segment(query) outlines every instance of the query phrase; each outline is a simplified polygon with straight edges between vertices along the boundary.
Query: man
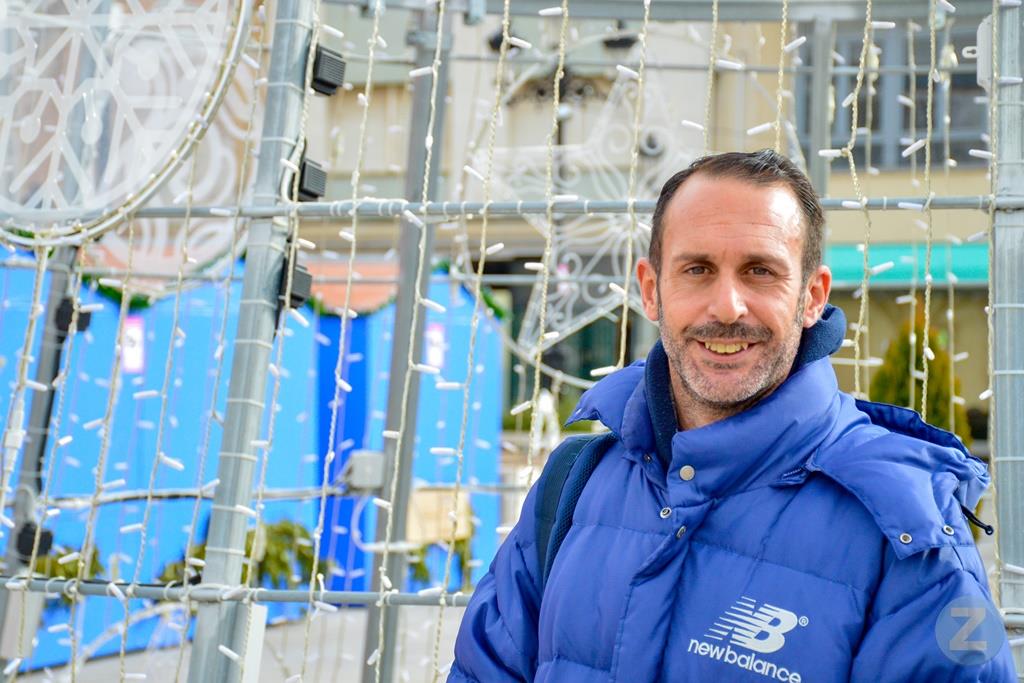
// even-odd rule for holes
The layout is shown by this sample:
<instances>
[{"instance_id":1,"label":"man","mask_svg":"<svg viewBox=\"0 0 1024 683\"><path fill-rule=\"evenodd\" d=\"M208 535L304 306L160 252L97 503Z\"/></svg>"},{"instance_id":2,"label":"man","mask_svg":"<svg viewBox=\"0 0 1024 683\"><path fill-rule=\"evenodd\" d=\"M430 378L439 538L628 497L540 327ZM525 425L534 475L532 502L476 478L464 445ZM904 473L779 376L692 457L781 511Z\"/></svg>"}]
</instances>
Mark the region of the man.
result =
<instances>
[{"instance_id":1,"label":"man","mask_svg":"<svg viewBox=\"0 0 1024 683\"><path fill-rule=\"evenodd\" d=\"M650 250L637 269L646 315L659 323L661 339L646 358L601 380L583 396L571 420L599 420L615 436L580 495L568 530L542 587L535 535L536 486L527 498L520 518L475 592L461 624L449 681L626 682L726 681L856 682L1016 681L1012 658L962 506L972 510L988 482L987 468L952 435L924 424L912 410L859 401L839 391L828 356L840 347L847 326L841 311L827 305L832 277L821 256L823 213L810 182L792 163L771 151L723 154L700 159L665 183L654 214Z\"/></svg>"}]
</instances>

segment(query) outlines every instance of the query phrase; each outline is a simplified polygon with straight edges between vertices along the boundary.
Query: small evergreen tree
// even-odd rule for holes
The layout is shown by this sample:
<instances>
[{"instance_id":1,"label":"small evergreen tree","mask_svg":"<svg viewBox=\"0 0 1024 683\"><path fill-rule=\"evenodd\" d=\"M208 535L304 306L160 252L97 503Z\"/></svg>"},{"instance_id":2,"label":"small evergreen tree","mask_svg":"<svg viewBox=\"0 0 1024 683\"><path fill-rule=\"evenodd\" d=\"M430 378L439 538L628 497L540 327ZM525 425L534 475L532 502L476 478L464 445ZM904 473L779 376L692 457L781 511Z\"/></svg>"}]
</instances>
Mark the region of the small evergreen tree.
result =
<instances>
[{"instance_id":1,"label":"small evergreen tree","mask_svg":"<svg viewBox=\"0 0 1024 683\"><path fill-rule=\"evenodd\" d=\"M910 346L911 342L910 325L906 323L899 334L890 344L885 354L882 364L872 376L869 394L871 400L921 410L922 380L923 374L922 360L924 336L923 316L918 315L914 326L915 348L913 353L915 378L913 382L914 398L910 402L911 366ZM953 360L933 327L929 331L928 342L935 359L928 362L928 383L927 422L947 431L950 427L950 364ZM966 446L970 447L971 437L965 406L957 404L954 408L954 432ZM961 385L958 377L954 377L954 395L960 395Z\"/></svg>"}]
</instances>

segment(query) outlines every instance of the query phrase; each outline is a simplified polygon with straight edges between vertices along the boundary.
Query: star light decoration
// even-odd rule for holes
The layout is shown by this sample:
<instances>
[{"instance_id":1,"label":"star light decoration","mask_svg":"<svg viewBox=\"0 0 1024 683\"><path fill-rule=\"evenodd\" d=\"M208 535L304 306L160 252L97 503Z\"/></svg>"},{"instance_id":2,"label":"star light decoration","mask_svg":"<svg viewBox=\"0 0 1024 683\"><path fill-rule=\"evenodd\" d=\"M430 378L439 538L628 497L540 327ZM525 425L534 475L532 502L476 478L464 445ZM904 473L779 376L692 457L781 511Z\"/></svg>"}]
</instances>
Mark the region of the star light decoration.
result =
<instances>
[{"instance_id":1,"label":"star light decoration","mask_svg":"<svg viewBox=\"0 0 1024 683\"><path fill-rule=\"evenodd\" d=\"M539 328L543 281L536 279L517 342L527 349L547 349L600 318L621 313L622 295L605 284L578 281L593 276L611 277L620 286L626 282L624 268L634 268L636 259L646 255L650 236L650 214L637 214L637 226L633 234L633 264L625 264L632 218L627 214L564 215L556 212L550 262L543 264L550 272L543 339ZM554 196L572 195L582 200L622 200L629 195L629 175L638 79L628 70L620 69L586 143L554 146ZM664 95L666 86L655 70L648 68L643 81L644 93L636 184L633 196L641 200L656 197L668 176L685 167L701 153L697 143L701 134L681 128ZM543 201L546 197L546 145L495 148L492 175L492 194L494 201ZM630 278L628 294L630 308L642 314L641 296L634 276ZM543 213L523 216L544 237L548 231L547 218ZM484 153L480 150L470 162L478 169L487 168Z\"/></svg>"},{"instance_id":2,"label":"star light decoration","mask_svg":"<svg viewBox=\"0 0 1024 683\"><path fill-rule=\"evenodd\" d=\"M227 0L185 0L169 3L146 1L134 3L43 0L16 0L0 3L0 210L0 236L23 241L26 233L48 232L51 238L72 240L82 231L78 224L98 220L107 228L113 225L112 213L125 204L141 201L182 164L187 141L196 139L219 103L233 64L228 57L249 25L238 4Z\"/></svg>"}]
</instances>

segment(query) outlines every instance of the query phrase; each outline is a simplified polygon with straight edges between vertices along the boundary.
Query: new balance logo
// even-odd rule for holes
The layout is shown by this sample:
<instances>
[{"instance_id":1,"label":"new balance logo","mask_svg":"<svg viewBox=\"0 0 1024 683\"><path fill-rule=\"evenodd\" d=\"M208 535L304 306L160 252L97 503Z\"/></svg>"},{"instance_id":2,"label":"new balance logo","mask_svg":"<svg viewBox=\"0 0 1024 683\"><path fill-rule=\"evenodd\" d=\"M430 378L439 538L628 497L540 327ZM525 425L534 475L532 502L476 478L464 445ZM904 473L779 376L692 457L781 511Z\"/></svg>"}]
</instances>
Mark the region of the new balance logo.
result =
<instances>
[{"instance_id":1,"label":"new balance logo","mask_svg":"<svg viewBox=\"0 0 1024 683\"><path fill-rule=\"evenodd\" d=\"M801 620L794 613L766 603L758 609L754 600L744 596L739 599L709 630L704 637L721 641L729 640L732 644L765 654L775 652L785 645L785 634L795 628ZM801 625L806 625L806 618L804 618Z\"/></svg>"},{"instance_id":2,"label":"new balance logo","mask_svg":"<svg viewBox=\"0 0 1024 683\"><path fill-rule=\"evenodd\" d=\"M792 683L801 683L801 674L759 657L757 653L768 654L779 651L785 644L785 636L797 626L805 626L809 623L807 618L765 602L759 608L753 599L743 596L717 620L703 637L719 642L719 644L694 639L690 640L688 652L712 659L753 672L774 680ZM734 650L733 646L751 651Z\"/></svg>"}]
</instances>

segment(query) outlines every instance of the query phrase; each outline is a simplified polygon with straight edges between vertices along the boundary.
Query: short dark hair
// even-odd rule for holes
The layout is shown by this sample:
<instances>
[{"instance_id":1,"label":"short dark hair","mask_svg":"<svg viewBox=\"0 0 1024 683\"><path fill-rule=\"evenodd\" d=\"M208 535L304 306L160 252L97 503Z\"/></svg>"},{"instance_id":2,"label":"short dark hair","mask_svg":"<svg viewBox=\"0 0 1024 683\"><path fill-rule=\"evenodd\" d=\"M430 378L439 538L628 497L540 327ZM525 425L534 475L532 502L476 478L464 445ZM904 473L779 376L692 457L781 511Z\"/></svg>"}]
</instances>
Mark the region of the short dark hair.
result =
<instances>
[{"instance_id":1,"label":"short dark hair","mask_svg":"<svg viewBox=\"0 0 1024 683\"><path fill-rule=\"evenodd\" d=\"M824 214L816 193L809 179L798 167L785 157L767 148L754 152L730 152L700 157L668 179L663 186L654 211L648 257L656 272L660 273L664 213L669 202L683 183L690 177L699 173L707 176L735 178L760 185L782 185L790 189L800 204L804 219L804 238L801 264L804 283L822 262L822 250Z\"/></svg>"}]
</instances>

